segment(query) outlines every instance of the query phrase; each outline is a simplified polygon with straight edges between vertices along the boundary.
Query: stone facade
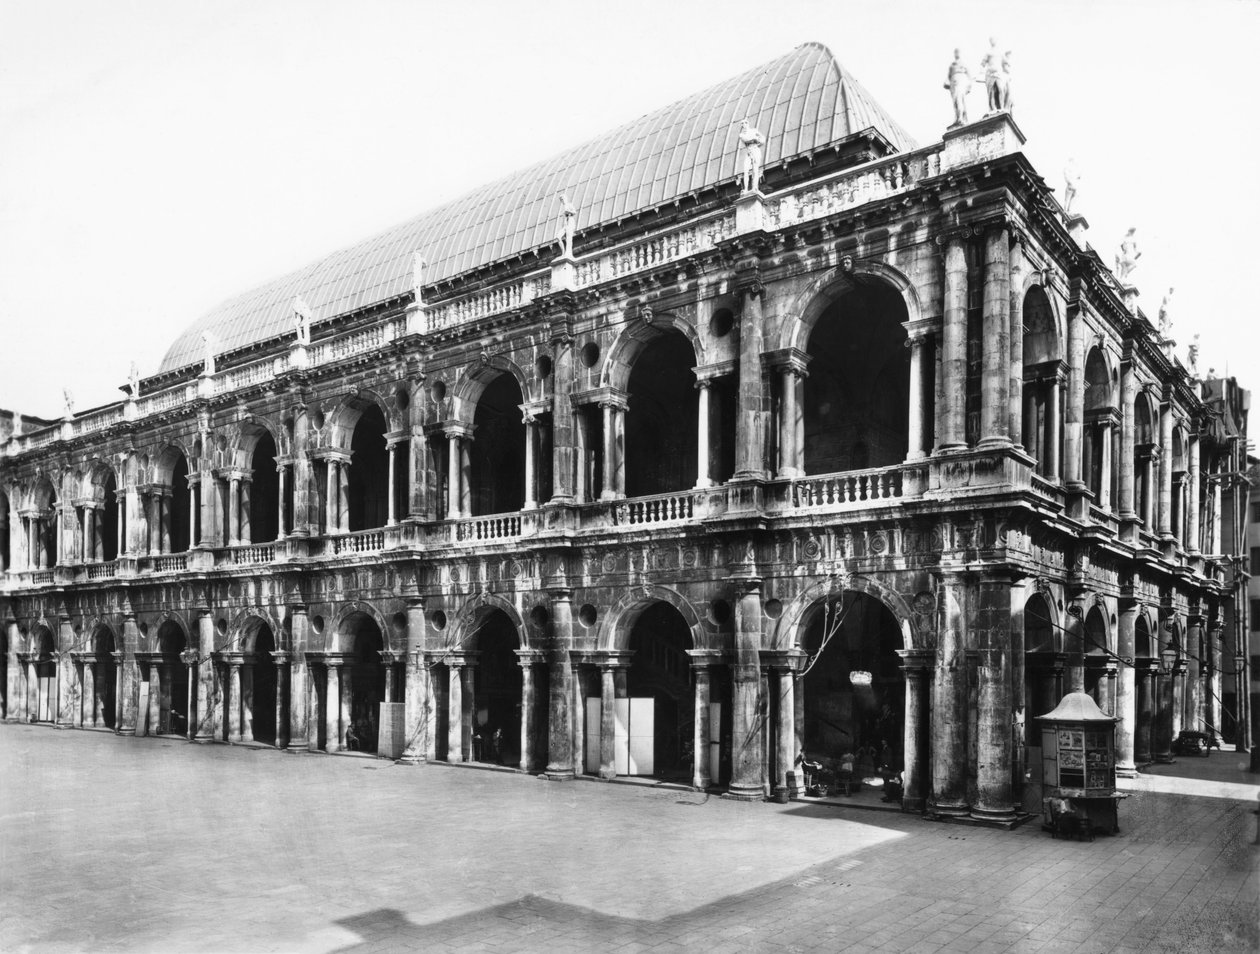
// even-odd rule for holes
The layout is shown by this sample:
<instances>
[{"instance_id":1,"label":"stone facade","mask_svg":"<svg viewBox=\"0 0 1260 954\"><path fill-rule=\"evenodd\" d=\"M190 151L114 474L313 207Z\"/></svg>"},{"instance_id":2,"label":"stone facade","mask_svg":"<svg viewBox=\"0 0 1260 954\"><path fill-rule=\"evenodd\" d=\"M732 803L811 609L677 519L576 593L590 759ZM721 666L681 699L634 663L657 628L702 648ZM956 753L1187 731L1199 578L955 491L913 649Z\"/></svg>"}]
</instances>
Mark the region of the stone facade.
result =
<instances>
[{"instance_id":1,"label":"stone facade","mask_svg":"<svg viewBox=\"0 0 1260 954\"><path fill-rule=\"evenodd\" d=\"M1179 729L1219 725L1223 580L1210 474L1223 466L1200 391L1136 304L1136 289L1119 284L1023 156L1021 132L1005 112L948 132L944 140L914 151L848 150L755 193L730 188L658 231L622 231L548 264L528 261L328 318L304 341L265 341L193 371L165 372L120 403L8 441L0 461L4 537L5 718L319 751L377 747L410 760L495 761L550 776L653 774L751 799L799 786L802 762L866 759L904 771L904 809L1003 822L1036 805L1035 722L1066 690L1084 688L1119 719L1119 769L1166 758Z\"/></svg>"}]
</instances>

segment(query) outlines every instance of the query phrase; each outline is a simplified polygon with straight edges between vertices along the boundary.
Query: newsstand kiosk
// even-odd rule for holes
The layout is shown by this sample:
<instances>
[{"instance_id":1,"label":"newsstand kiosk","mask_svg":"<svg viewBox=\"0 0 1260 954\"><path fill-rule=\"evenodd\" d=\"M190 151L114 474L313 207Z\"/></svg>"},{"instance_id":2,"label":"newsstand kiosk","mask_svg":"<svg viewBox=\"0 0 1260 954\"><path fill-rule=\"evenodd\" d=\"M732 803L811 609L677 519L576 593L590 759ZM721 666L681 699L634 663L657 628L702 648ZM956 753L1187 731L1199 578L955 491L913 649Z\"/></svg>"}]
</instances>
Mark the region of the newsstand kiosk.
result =
<instances>
[{"instance_id":1,"label":"newsstand kiosk","mask_svg":"<svg viewBox=\"0 0 1260 954\"><path fill-rule=\"evenodd\" d=\"M1117 803L1124 795L1116 791L1115 756L1115 726L1119 720L1102 712L1090 695L1083 691L1066 694L1053 711L1038 718L1042 726L1043 795L1043 816L1055 829L1065 801L1070 815L1086 826L1087 832L1100 831L1113 834L1119 832Z\"/></svg>"}]
</instances>

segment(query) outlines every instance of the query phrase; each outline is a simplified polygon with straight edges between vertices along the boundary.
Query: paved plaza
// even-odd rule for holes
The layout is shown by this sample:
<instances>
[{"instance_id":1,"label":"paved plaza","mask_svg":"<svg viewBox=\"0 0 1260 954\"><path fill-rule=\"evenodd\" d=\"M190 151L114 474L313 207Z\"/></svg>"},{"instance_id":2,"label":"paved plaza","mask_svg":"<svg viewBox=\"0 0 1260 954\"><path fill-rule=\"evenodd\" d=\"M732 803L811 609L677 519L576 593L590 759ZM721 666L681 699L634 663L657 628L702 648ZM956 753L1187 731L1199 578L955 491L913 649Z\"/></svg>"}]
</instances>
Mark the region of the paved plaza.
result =
<instances>
[{"instance_id":1,"label":"paved plaza","mask_svg":"<svg viewBox=\"0 0 1260 954\"><path fill-rule=\"evenodd\" d=\"M520 774L441 766L411 767L356 756L334 757L4 724L0 729L0 951L271 951L366 952L474 950L1048 952L1256 950L1258 908L1256 786L1233 751L1177 763L1137 782L1121 809L1122 835L1089 842L1056 841L1032 823L1012 832L929 822L897 813L801 804L747 804L669 788L587 782L550 783Z\"/></svg>"}]
</instances>

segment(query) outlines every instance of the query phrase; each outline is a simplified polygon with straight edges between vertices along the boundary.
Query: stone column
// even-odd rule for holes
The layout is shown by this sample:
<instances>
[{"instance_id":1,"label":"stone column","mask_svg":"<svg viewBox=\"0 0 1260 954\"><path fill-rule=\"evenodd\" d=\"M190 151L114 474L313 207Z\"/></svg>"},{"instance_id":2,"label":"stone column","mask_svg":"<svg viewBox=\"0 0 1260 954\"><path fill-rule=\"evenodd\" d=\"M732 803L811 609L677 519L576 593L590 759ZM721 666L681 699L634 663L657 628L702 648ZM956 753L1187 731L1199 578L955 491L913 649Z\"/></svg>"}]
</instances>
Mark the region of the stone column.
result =
<instances>
[{"instance_id":1,"label":"stone column","mask_svg":"<svg viewBox=\"0 0 1260 954\"><path fill-rule=\"evenodd\" d=\"M578 499L575 482L585 463L578 451L578 427L571 399L574 375L573 354L574 349L572 337L566 332L552 335L553 350L552 447L553 494L552 503L568 503Z\"/></svg>"},{"instance_id":2,"label":"stone column","mask_svg":"<svg viewBox=\"0 0 1260 954\"><path fill-rule=\"evenodd\" d=\"M601 693L600 758L599 777L606 780L616 778L615 757L615 668L612 664L600 663Z\"/></svg>"},{"instance_id":3,"label":"stone column","mask_svg":"<svg viewBox=\"0 0 1260 954\"><path fill-rule=\"evenodd\" d=\"M695 386L698 392L697 429L697 476L696 489L711 487L710 464L711 443L709 428L711 379L703 379L697 381Z\"/></svg>"},{"instance_id":4,"label":"stone column","mask_svg":"<svg viewBox=\"0 0 1260 954\"><path fill-rule=\"evenodd\" d=\"M977 785L975 802L971 808L972 818L1009 821L1015 818L1012 784L1012 698L1010 657L1012 606L1012 582L1005 580L983 580L979 585L976 619L978 630Z\"/></svg>"},{"instance_id":5,"label":"stone column","mask_svg":"<svg viewBox=\"0 0 1260 954\"><path fill-rule=\"evenodd\" d=\"M160 723L162 695L162 665L151 657L148 667L148 681L150 686L149 705L149 725L148 734L157 735L160 731Z\"/></svg>"},{"instance_id":6,"label":"stone column","mask_svg":"<svg viewBox=\"0 0 1260 954\"><path fill-rule=\"evenodd\" d=\"M967 267L964 243L962 237L954 236L946 239L944 265L944 318L942 340L942 366L945 392L948 397L942 410L943 433L938 446L942 449L958 449L966 446L965 416L965 402L955 399L965 393L967 370Z\"/></svg>"},{"instance_id":7,"label":"stone column","mask_svg":"<svg viewBox=\"0 0 1260 954\"><path fill-rule=\"evenodd\" d=\"M777 791L781 786L786 792L789 772L793 771L796 759L795 705L794 696L795 675L793 665L775 666L778 682L779 706L776 745L778 755L775 771L774 787Z\"/></svg>"},{"instance_id":8,"label":"stone column","mask_svg":"<svg viewBox=\"0 0 1260 954\"><path fill-rule=\"evenodd\" d=\"M462 686L462 740L463 761L471 761L474 755L472 742L475 726L475 669L472 659L467 659L461 670Z\"/></svg>"},{"instance_id":9,"label":"stone column","mask_svg":"<svg viewBox=\"0 0 1260 954\"><path fill-rule=\"evenodd\" d=\"M121 556L127 552L127 541L125 533L126 527L126 493L117 496L116 502L117 506L116 537L116 555Z\"/></svg>"},{"instance_id":10,"label":"stone column","mask_svg":"<svg viewBox=\"0 0 1260 954\"><path fill-rule=\"evenodd\" d=\"M190 475L188 488L189 496L189 522L188 531L189 549L196 547L200 542L197 532L197 517L199 508L198 499L198 492L199 482L194 476Z\"/></svg>"},{"instance_id":11,"label":"stone column","mask_svg":"<svg viewBox=\"0 0 1260 954\"><path fill-rule=\"evenodd\" d=\"M1009 423L1009 358L1010 292L1009 231L1005 224L988 228L985 237L985 258L983 298L983 338L981 392L981 444L985 446L1001 446L1010 444Z\"/></svg>"},{"instance_id":12,"label":"stone column","mask_svg":"<svg viewBox=\"0 0 1260 954\"><path fill-rule=\"evenodd\" d=\"M1063 475L1060 453L1060 443L1062 428L1060 422L1060 382L1057 377L1048 383L1047 394L1047 425L1049 433L1046 442L1046 455L1047 459L1046 476L1055 479L1061 479Z\"/></svg>"},{"instance_id":13,"label":"stone column","mask_svg":"<svg viewBox=\"0 0 1260 954\"><path fill-rule=\"evenodd\" d=\"M239 546L241 542L241 503L240 476L232 475L229 479L229 546Z\"/></svg>"},{"instance_id":14,"label":"stone column","mask_svg":"<svg viewBox=\"0 0 1260 954\"><path fill-rule=\"evenodd\" d=\"M396 441L387 443L387 526L393 526L397 525L396 488Z\"/></svg>"},{"instance_id":15,"label":"stone column","mask_svg":"<svg viewBox=\"0 0 1260 954\"><path fill-rule=\"evenodd\" d=\"M735 638L736 658L732 673L732 776L727 796L742 799L760 799L765 795L765 771L762 738L762 723L765 716L764 699L761 694L760 650L762 639L762 614L761 581L758 577L736 580L740 593L735 612Z\"/></svg>"},{"instance_id":16,"label":"stone column","mask_svg":"<svg viewBox=\"0 0 1260 954\"><path fill-rule=\"evenodd\" d=\"M1176 662L1172 675L1172 696L1170 741L1176 739L1184 727L1184 711L1185 707L1187 672L1188 666L1185 658L1181 657Z\"/></svg>"},{"instance_id":17,"label":"stone column","mask_svg":"<svg viewBox=\"0 0 1260 954\"><path fill-rule=\"evenodd\" d=\"M463 712L464 708L462 695L463 683L463 664L452 659L448 664L448 680L449 684L448 703L448 748L447 761L453 763L467 761L467 755L464 750Z\"/></svg>"},{"instance_id":18,"label":"stone column","mask_svg":"<svg viewBox=\"0 0 1260 954\"><path fill-rule=\"evenodd\" d=\"M613 422L614 406L611 402L601 402L603 421L603 464L602 469L603 485L599 500L616 500L616 464L615 431Z\"/></svg>"},{"instance_id":19,"label":"stone column","mask_svg":"<svg viewBox=\"0 0 1260 954\"><path fill-rule=\"evenodd\" d=\"M759 279L745 282L743 289L743 305L739 323L738 387L736 427L736 456L734 480L763 480L766 476L763 459L765 448L765 431L762 389L762 369L763 301L765 290Z\"/></svg>"},{"instance_id":20,"label":"stone column","mask_svg":"<svg viewBox=\"0 0 1260 954\"><path fill-rule=\"evenodd\" d=\"M1203 639L1203 623L1201 617L1192 616L1189 621L1187 636L1188 658L1187 689L1185 707L1184 727L1192 731L1205 731L1203 704L1203 686L1202 682L1204 667L1200 655Z\"/></svg>"},{"instance_id":21,"label":"stone column","mask_svg":"<svg viewBox=\"0 0 1260 954\"><path fill-rule=\"evenodd\" d=\"M1170 763L1172 759L1171 745L1172 741L1172 724L1174 697L1174 687L1173 682L1174 672L1172 666L1165 665L1157 670L1155 682L1155 713L1153 725L1153 755L1156 763Z\"/></svg>"},{"instance_id":22,"label":"stone column","mask_svg":"<svg viewBox=\"0 0 1260 954\"><path fill-rule=\"evenodd\" d=\"M707 790L715 781L711 776L709 755L711 732L710 710L711 694L711 666L706 662L693 662L693 671L695 679L694 692L693 777L692 783L694 788L700 791Z\"/></svg>"},{"instance_id":23,"label":"stone column","mask_svg":"<svg viewBox=\"0 0 1260 954\"><path fill-rule=\"evenodd\" d=\"M86 563L94 560L93 541L95 536L94 529L94 511L92 507L86 505L82 508L81 531L83 543L80 552L80 562Z\"/></svg>"},{"instance_id":24,"label":"stone column","mask_svg":"<svg viewBox=\"0 0 1260 954\"><path fill-rule=\"evenodd\" d=\"M550 780L568 780L575 776L575 754L580 752L580 747L573 744L577 725L584 717L584 710L574 711L571 705L573 694L570 652L574 644L571 596L569 590L551 590L552 616L552 645L548 655L549 688L548 711L548 760L545 773Z\"/></svg>"},{"instance_id":25,"label":"stone column","mask_svg":"<svg viewBox=\"0 0 1260 954\"><path fill-rule=\"evenodd\" d=\"M407 596L407 627L406 652L404 659L405 744L402 760L409 763L423 763L428 757L428 711L431 705L429 695L428 672L425 667L423 655L425 640L425 603L418 593Z\"/></svg>"},{"instance_id":26,"label":"stone column","mask_svg":"<svg viewBox=\"0 0 1260 954\"><path fill-rule=\"evenodd\" d=\"M904 811L919 813L925 809L929 792L929 768L931 709L929 699L930 677L934 661L932 652L925 650L899 650L906 683L905 692L903 794L902 805Z\"/></svg>"},{"instance_id":27,"label":"stone column","mask_svg":"<svg viewBox=\"0 0 1260 954\"><path fill-rule=\"evenodd\" d=\"M214 706L215 686L212 654L214 650L214 623L211 612L208 608L198 610L195 684L196 688L195 713L190 715L190 722L195 718L193 738L197 741L211 741L220 737L214 722Z\"/></svg>"},{"instance_id":28,"label":"stone column","mask_svg":"<svg viewBox=\"0 0 1260 954\"><path fill-rule=\"evenodd\" d=\"M290 664L290 654L286 651L275 651L270 654L276 670L275 728L275 746L282 750L288 749L291 742L289 709L293 706L292 698Z\"/></svg>"},{"instance_id":29,"label":"stone column","mask_svg":"<svg viewBox=\"0 0 1260 954\"><path fill-rule=\"evenodd\" d=\"M459 436L454 432L448 430L447 435L447 519L458 519L460 515L460 469Z\"/></svg>"},{"instance_id":30,"label":"stone column","mask_svg":"<svg viewBox=\"0 0 1260 954\"><path fill-rule=\"evenodd\" d=\"M287 478L288 465L279 465L277 469L278 475L278 487L277 542L282 542L287 535L288 531L286 516Z\"/></svg>"},{"instance_id":31,"label":"stone column","mask_svg":"<svg viewBox=\"0 0 1260 954\"><path fill-rule=\"evenodd\" d=\"M1173 540L1171 522L1172 480L1173 424L1172 406L1169 401L1164 401L1160 408L1160 443L1157 532L1161 540Z\"/></svg>"},{"instance_id":32,"label":"stone column","mask_svg":"<svg viewBox=\"0 0 1260 954\"><path fill-rule=\"evenodd\" d=\"M80 726L85 725L90 728L96 728L98 723L97 714L98 709L95 673L96 657L92 655L85 658L82 664L83 668L82 681L82 695L81 704L76 722Z\"/></svg>"},{"instance_id":33,"label":"stone column","mask_svg":"<svg viewBox=\"0 0 1260 954\"><path fill-rule=\"evenodd\" d=\"M519 767L522 772L533 772L535 759L534 754L534 743L537 733L537 718L533 671L532 651L524 651L527 655L517 657L522 671L521 721L520 732L520 758Z\"/></svg>"},{"instance_id":34,"label":"stone column","mask_svg":"<svg viewBox=\"0 0 1260 954\"><path fill-rule=\"evenodd\" d=\"M538 508L536 487L537 481L535 459L535 445L537 424L532 415L526 415L524 422L525 436L524 461L524 498L523 509L529 510Z\"/></svg>"},{"instance_id":35,"label":"stone column","mask_svg":"<svg viewBox=\"0 0 1260 954\"><path fill-rule=\"evenodd\" d=\"M256 671L256 663L247 659L241 665L240 681L241 689L240 697L241 727L241 741L250 742L254 741L253 724L257 715L253 690ZM266 664L271 665L271 660L267 660Z\"/></svg>"},{"instance_id":36,"label":"stone column","mask_svg":"<svg viewBox=\"0 0 1260 954\"><path fill-rule=\"evenodd\" d=\"M625 424L626 406L617 405L613 411L613 447L615 458L615 477L614 488L616 499L622 499L626 496L625 489Z\"/></svg>"},{"instance_id":37,"label":"stone column","mask_svg":"<svg viewBox=\"0 0 1260 954\"><path fill-rule=\"evenodd\" d=\"M157 493L157 508L160 532L160 553L172 553L171 536L171 509L172 493L169 488L165 488Z\"/></svg>"},{"instance_id":38,"label":"stone column","mask_svg":"<svg viewBox=\"0 0 1260 954\"><path fill-rule=\"evenodd\" d=\"M1187 519L1187 538L1184 542L1187 554L1197 556L1200 552L1200 541L1201 531L1200 527L1201 473L1199 441L1198 432L1191 430L1188 442L1188 499L1186 503ZM1251 572L1256 573L1258 568L1253 567Z\"/></svg>"},{"instance_id":39,"label":"stone column","mask_svg":"<svg viewBox=\"0 0 1260 954\"><path fill-rule=\"evenodd\" d=\"M242 718L241 663L233 660L229 665L229 680L226 704L228 712L228 729L230 742L241 742L243 737L242 732Z\"/></svg>"},{"instance_id":40,"label":"stone column","mask_svg":"<svg viewBox=\"0 0 1260 954\"><path fill-rule=\"evenodd\" d=\"M1121 720L1117 723L1115 739L1117 776L1125 777L1136 777L1135 744L1137 729L1137 674L1135 657L1135 631L1138 609L1135 604L1122 607L1118 618L1117 649L1121 662L1117 675L1114 715Z\"/></svg>"},{"instance_id":41,"label":"stone column","mask_svg":"<svg viewBox=\"0 0 1260 954\"><path fill-rule=\"evenodd\" d=\"M1025 261L1022 236L1013 232L1009 255L1010 275L1010 293L1008 310L1009 326L1009 434L1014 445L1023 446L1023 286L1025 270Z\"/></svg>"},{"instance_id":42,"label":"stone column","mask_svg":"<svg viewBox=\"0 0 1260 954\"><path fill-rule=\"evenodd\" d=\"M909 383L908 447L907 460L918 460L926 456L924 449L925 432L928 425L926 410L927 383L925 379L927 362L924 354L929 337L927 333L912 334L906 342L911 351L911 361Z\"/></svg>"},{"instance_id":43,"label":"stone column","mask_svg":"<svg viewBox=\"0 0 1260 954\"><path fill-rule=\"evenodd\" d=\"M353 713L353 672L348 660L343 659L339 668L340 685L339 710L340 732L338 743L340 749L348 749L347 735L352 723Z\"/></svg>"},{"instance_id":44,"label":"stone column","mask_svg":"<svg viewBox=\"0 0 1260 954\"><path fill-rule=\"evenodd\" d=\"M967 679L964 591L961 578L947 572L938 578L938 614L940 619L935 676L935 700L932 727L932 786L929 811L942 815L966 815L970 807L967 800Z\"/></svg>"},{"instance_id":45,"label":"stone column","mask_svg":"<svg viewBox=\"0 0 1260 954\"><path fill-rule=\"evenodd\" d=\"M338 528L339 533L346 533L350 532L349 523L349 489L348 472L350 465L350 460L339 461L338 474L338 515L339 519Z\"/></svg>"},{"instance_id":46,"label":"stone column","mask_svg":"<svg viewBox=\"0 0 1260 954\"><path fill-rule=\"evenodd\" d=\"M1113 422L1108 418L1100 421L1100 478L1097 505L1104 510L1111 510L1112 434Z\"/></svg>"},{"instance_id":47,"label":"stone column","mask_svg":"<svg viewBox=\"0 0 1260 954\"><path fill-rule=\"evenodd\" d=\"M1139 665L1136 671L1137 683L1135 747L1135 762L1140 765L1153 762L1154 723L1155 719L1155 683L1158 663L1148 661Z\"/></svg>"},{"instance_id":48,"label":"stone column","mask_svg":"<svg viewBox=\"0 0 1260 954\"><path fill-rule=\"evenodd\" d=\"M325 656L326 688L324 709L325 737L325 751L330 754L340 751L341 734L340 729L340 682L339 677L340 661Z\"/></svg>"},{"instance_id":49,"label":"stone column","mask_svg":"<svg viewBox=\"0 0 1260 954\"><path fill-rule=\"evenodd\" d=\"M339 481L337 473L340 463L335 459L330 457L325 459L326 465L325 522L325 533L334 534L338 532L340 522L339 517Z\"/></svg>"},{"instance_id":50,"label":"stone column","mask_svg":"<svg viewBox=\"0 0 1260 954\"><path fill-rule=\"evenodd\" d=\"M1068 307L1068 399L1065 417L1064 443L1065 447L1064 475L1067 488L1074 491L1084 490L1082 477L1084 432L1084 402L1085 386L1084 373L1085 351L1085 325L1081 307Z\"/></svg>"}]
</instances>

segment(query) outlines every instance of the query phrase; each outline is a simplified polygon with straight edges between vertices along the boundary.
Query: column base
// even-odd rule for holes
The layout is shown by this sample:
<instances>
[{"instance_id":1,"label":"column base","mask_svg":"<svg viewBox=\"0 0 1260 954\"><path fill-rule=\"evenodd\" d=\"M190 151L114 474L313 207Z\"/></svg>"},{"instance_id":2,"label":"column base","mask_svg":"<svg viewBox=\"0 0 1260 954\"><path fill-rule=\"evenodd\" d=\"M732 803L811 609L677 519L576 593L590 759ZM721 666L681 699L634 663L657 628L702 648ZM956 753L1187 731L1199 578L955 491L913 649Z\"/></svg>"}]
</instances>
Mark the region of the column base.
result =
<instances>
[{"instance_id":1,"label":"column base","mask_svg":"<svg viewBox=\"0 0 1260 954\"><path fill-rule=\"evenodd\" d=\"M597 776L600 780L609 781L616 779L618 777L615 770L607 770L602 768L598 771Z\"/></svg>"},{"instance_id":2,"label":"column base","mask_svg":"<svg viewBox=\"0 0 1260 954\"><path fill-rule=\"evenodd\" d=\"M405 753L397 760L399 764L412 765L422 765L427 764L427 756L420 754L411 754Z\"/></svg>"},{"instance_id":3,"label":"column base","mask_svg":"<svg viewBox=\"0 0 1260 954\"><path fill-rule=\"evenodd\" d=\"M986 450L1001 448L1008 448L1013 446L1009 438L1004 436L989 436L980 438L977 444L977 449Z\"/></svg>"},{"instance_id":4,"label":"column base","mask_svg":"<svg viewBox=\"0 0 1260 954\"><path fill-rule=\"evenodd\" d=\"M965 817L970 815L970 807L966 802L950 803L940 803L929 800L926 809L927 814L948 817Z\"/></svg>"},{"instance_id":5,"label":"column base","mask_svg":"<svg viewBox=\"0 0 1260 954\"><path fill-rule=\"evenodd\" d=\"M991 809L973 808L969 814L972 819L983 822L1013 822L1017 816L1013 806L1001 808Z\"/></svg>"},{"instance_id":6,"label":"column base","mask_svg":"<svg viewBox=\"0 0 1260 954\"><path fill-rule=\"evenodd\" d=\"M926 799L921 797L915 798L910 798L903 795L902 802L902 812L921 814L926 810Z\"/></svg>"},{"instance_id":7,"label":"column base","mask_svg":"<svg viewBox=\"0 0 1260 954\"><path fill-rule=\"evenodd\" d=\"M543 773L542 777L549 781L557 782L574 781L576 776L572 769L558 769L554 770L549 768Z\"/></svg>"},{"instance_id":8,"label":"column base","mask_svg":"<svg viewBox=\"0 0 1260 954\"><path fill-rule=\"evenodd\" d=\"M1174 764L1175 760L1171 755L1155 755L1153 761L1154 764Z\"/></svg>"},{"instance_id":9,"label":"column base","mask_svg":"<svg viewBox=\"0 0 1260 954\"><path fill-rule=\"evenodd\" d=\"M1135 778L1139 776L1139 773L1136 766L1116 766L1116 776L1122 778Z\"/></svg>"},{"instance_id":10,"label":"column base","mask_svg":"<svg viewBox=\"0 0 1260 954\"><path fill-rule=\"evenodd\" d=\"M738 787L733 785L728 787L727 791L723 792L719 797L726 799L740 801L761 801L765 800L765 794L764 789L760 786L753 788Z\"/></svg>"}]
</instances>

